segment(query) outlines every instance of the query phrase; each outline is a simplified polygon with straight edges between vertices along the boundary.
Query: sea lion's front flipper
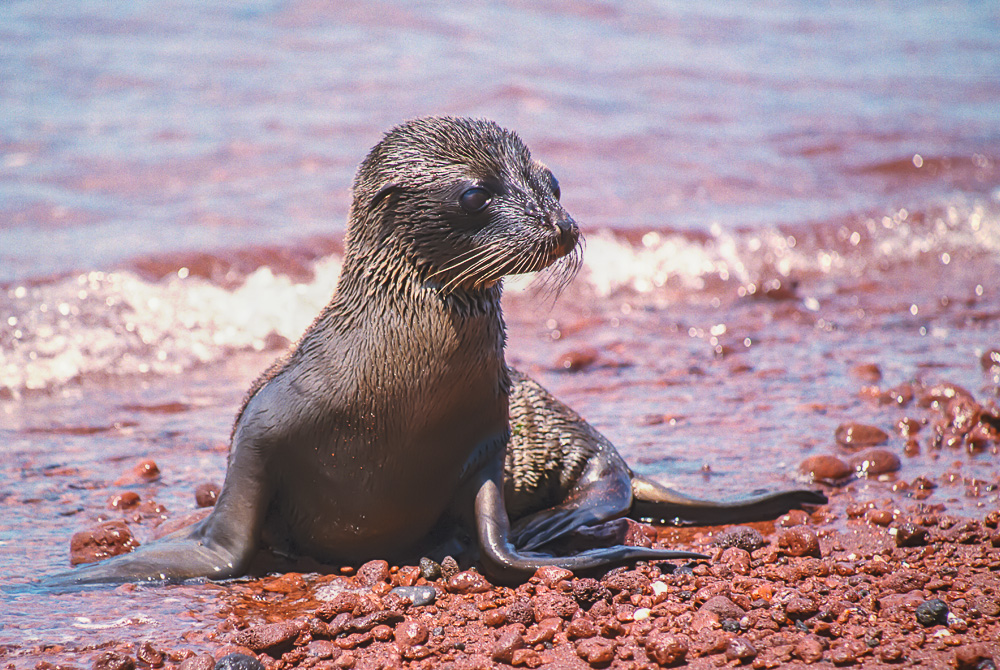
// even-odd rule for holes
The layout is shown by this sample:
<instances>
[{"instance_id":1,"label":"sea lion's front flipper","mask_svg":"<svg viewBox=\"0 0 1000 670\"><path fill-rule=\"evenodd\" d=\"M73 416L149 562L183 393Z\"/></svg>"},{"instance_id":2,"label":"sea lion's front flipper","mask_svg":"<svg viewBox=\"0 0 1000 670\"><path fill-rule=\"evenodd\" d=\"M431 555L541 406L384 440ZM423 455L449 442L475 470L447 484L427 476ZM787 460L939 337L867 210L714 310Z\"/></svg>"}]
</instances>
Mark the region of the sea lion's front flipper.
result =
<instances>
[{"instance_id":1,"label":"sea lion's front flipper","mask_svg":"<svg viewBox=\"0 0 1000 670\"><path fill-rule=\"evenodd\" d=\"M257 550L262 522L270 500L271 486L268 482L266 451L247 444L237 433L224 486L217 503L211 514L200 522L142 546L133 552L42 579L40 586L47 588L60 589L91 584L148 581L177 581L195 578L225 579L243 574Z\"/></svg>"},{"instance_id":2,"label":"sea lion's front flipper","mask_svg":"<svg viewBox=\"0 0 1000 670\"><path fill-rule=\"evenodd\" d=\"M638 520L662 524L683 525L712 525L750 522L775 518L791 510L810 505L821 505L827 503L827 498L822 492L810 490L791 490L753 495L729 501L715 501L692 498L638 475L633 475L632 482L633 503L629 516Z\"/></svg>"},{"instance_id":3,"label":"sea lion's front flipper","mask_svg":"<svg viewBox=\"0 0 1000 670\"><path fill-rule=\"evenodd\" d=\"M584 571L601 568L610 568L638 560L705 559L709 557L697 553L682 551L672 551L620 545L601 549L594 549L571 555L558 557L521 553L511 542L510 522L505 508L503 494L503 470L500 463L487 465L476 476L474 510L476 537L479 545L480 563L484 573L495 583L506 584L521 583L532 575L540 566L558 566L574 571Z\"/></svg>"},{"instance_id":4,"label":"sea lion's front flipper","mask_svg":"<svg viewBox=\"0 0 1000 670\"><path fill-rule=\"evenodd\" d=\"M518 519L513 525L511 535L514 545L524 551L535 550L552 541L570 534L584 526L593 526L625 515L629 512L632 501L631 479L623 463L619 464L620 459L608 459L600 451L587 461L581 474L566 497L558 504Z\"/></svg>"}]
</instances>

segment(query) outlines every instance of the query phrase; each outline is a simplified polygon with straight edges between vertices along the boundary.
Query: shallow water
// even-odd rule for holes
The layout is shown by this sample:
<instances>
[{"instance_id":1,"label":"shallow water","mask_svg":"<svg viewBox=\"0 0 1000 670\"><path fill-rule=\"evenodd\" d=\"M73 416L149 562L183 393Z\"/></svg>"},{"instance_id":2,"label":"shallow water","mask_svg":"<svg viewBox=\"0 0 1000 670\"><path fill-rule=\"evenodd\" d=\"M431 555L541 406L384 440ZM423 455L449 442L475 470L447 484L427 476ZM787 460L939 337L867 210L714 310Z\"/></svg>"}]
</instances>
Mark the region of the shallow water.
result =
<instances>
[{"instance_id":1,"label":"shallow water","mask_svg":"<svg viewBox=\"0 0 1000 670\"><path fill-rule=\"evenodd\" d=\"M556 305L518 280L507 285L510 360L539 379L612 438L636 469L706 497L802 485L798 464L818 452L851 457L833 442L835 427L849 420L879 426L892 435L886 448L903 459L898 474L830 488L836 528L847 500L891 499L898 507L940 503L951 513L978 516L997 505L1000 482L995 448L972 452L929 448L929 426L918 433L919 453L909 455L894 425L901 417L934 420L933 409L879 405L859 395L872 382L885 389L914 379L959 384L984 403L997 400L1000 378L979 364L982 352L1000 345L1000 11L987 3L815 9L813 5L638 3L580 6L560 2L439 4L260 2L235 10L224 3L133 3L123 8L84 2L57 10L32 3L7 4L0 31L0 372L0 584L10 587L67 567L69 537L104 514L111 495L129 488L164 505L173 518L193 509L196 484L222 480L230 422L250 381L311 321L335 287L352 170L383 131L401 119L431 112L487 116L517 130L560 179L566 205L587 234L586 267ZM0 594L0 642L18 664L43 655L35 643L67 643L52 658L113 639L173 639L196 648L216 605L209 586L56 596ZM157 460L164 477L153 484L114 484L144 457ZM893 484L923 475L938 485L922 502ZM880 366L882 381L862 381L851 370L866 362ZM562 370L565 355L595 362L576 374ZM141 541L153 533L149 522L136 525Z\"/></svg>"}]
</instances>

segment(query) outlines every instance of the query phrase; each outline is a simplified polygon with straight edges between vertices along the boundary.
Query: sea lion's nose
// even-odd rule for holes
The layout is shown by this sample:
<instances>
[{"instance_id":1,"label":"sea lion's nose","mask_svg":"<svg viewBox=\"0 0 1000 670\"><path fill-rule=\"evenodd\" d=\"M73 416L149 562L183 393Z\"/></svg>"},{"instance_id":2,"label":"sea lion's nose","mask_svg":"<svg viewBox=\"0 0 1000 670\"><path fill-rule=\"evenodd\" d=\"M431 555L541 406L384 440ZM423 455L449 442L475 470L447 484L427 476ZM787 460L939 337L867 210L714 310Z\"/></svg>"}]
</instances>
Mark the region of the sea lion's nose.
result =
<instances>
[{"instance_id":1,"label":"sea lion's nose","mask_svg":"<svg viewBox=\"0 0 1000 670\"><path fill-rule=\"evenodd\" d=\"M568 215L564 210L556 213L553 219L553 223L559 235L559 246L567 251L567 252L575 246L579 238L579 229L573 218Z\"/></svg>"}]
</instances>

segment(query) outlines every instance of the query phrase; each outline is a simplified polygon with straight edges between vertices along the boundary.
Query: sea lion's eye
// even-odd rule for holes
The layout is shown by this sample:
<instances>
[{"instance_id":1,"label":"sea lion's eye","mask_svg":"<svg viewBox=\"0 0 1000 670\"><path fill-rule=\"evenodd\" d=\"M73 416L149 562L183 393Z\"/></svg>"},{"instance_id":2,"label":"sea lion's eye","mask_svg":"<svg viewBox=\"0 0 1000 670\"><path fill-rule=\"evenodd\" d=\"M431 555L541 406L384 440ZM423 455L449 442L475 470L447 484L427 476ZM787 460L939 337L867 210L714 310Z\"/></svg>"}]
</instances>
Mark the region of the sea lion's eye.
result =
<instances>
[{"instance_id":1,"label":"sea lion's eye","mask_svg":"<svg viewBox=\"0 0 1000 670\"><path fill-rule=\"evenodd\" d=\"M491 200L492 196L488 190L480 187L474 187L463 192L459 199L460 204L463 210L467 213L472 214L480 212L485 209Z\"/></svg>"},{"instance_id":2,"label":"sea lion's eye","mask_svg":"<svg viewBox=\"0 0 1000 670\"><path fill-rule=\"evenodd\" d=\"M550 186L554 196L556 200L560 200L561 196L561 191L559 183L555 176L550 172L549 174L550 182Z\"/></svg>"}]
</instances>

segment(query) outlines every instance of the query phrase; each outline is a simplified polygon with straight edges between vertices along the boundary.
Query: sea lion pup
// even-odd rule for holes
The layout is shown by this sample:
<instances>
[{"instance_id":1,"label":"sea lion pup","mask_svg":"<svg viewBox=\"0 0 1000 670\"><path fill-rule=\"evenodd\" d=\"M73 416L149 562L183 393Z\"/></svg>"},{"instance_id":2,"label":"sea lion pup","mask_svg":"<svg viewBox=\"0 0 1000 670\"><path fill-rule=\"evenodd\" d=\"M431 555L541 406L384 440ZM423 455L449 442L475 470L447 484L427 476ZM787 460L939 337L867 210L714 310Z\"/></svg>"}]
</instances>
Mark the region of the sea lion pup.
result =
<instances>
[{"instance_id":1,"label":"sea lion pup","mask_svg":"<svg viewBox=\"0 0 1000 670\"><path fill-rule=\"evenodd\" d=\"M48 585L205 577L217 579L243 575L261 546L331 564L356 564L370 559L411 560L455 544L441 541L439 529L453 527L468 540L482 572L498 583L526 580L539 566L558 565L574 570L604 568L632 561L701 557L695 553L626 546L603 547L563 556L548 554L545 547L586 525L594 526L629 513L637 496L647 516L720 522L780 513L804 503L821 503L823 498L811 492L789 492L728 506L691 500L633 475L608 440L528 378L507 368L504 357L505 332L500 303L502 277L578 261L578 227L559 203L559 184L549 170L534 160L518 136L489 121L440 117L413 120L390 130L361 163L354 185L344 264L335 295L289 355L276 362L251 388L234 425L225 483L213 512L201 522L128 554L53 577Z\"/></svg>"}]
</instances>

